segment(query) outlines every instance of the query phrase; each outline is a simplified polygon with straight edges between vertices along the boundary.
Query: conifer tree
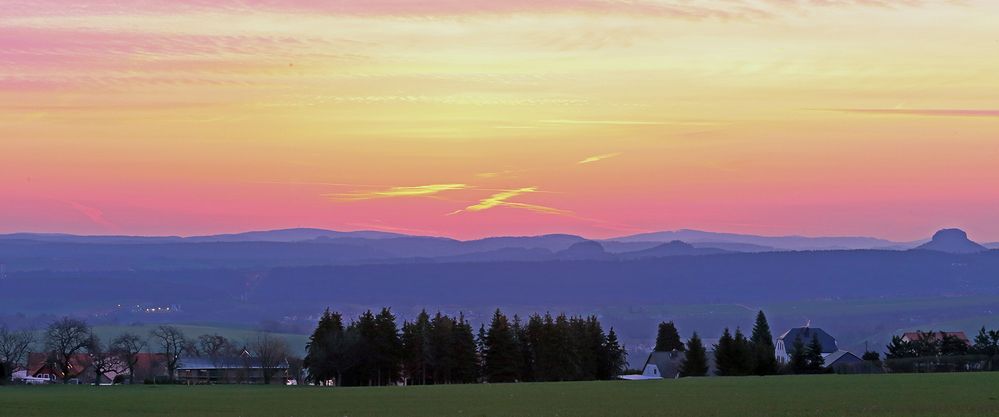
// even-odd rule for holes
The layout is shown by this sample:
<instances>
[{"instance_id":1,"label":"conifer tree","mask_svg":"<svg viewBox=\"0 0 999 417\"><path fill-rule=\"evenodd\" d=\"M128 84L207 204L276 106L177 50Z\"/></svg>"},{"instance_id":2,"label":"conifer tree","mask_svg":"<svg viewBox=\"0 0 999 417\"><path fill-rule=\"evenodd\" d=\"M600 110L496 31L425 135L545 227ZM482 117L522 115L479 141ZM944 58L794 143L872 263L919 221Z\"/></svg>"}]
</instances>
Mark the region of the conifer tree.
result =
<instances>
[{"instance_id":1,"label":"conifer tree","mask_svg":"<svg viewBox=\"0 0 999 417\"><path fill-rule=\"evenodd\" d=\"M489 382L516 382L518 374L517 358L519 354L509 321L498 308L494 314L488 331L485 335L483 356L484 364L484 375Z\"/></svg>"},{"instance_id":2,"label":"conifer tree","mask_svg":"<svg viewBox=\"0 0 999 417\"><path fill-rule=\"evenodd\" d=\"M716 374L720 376L731 376L738 375L739 367L737 355L737 350L735 346L735 341L729 329L725 328L718 342L714 347L714 351L716 367Z\"/></svg>"},{"instance_id":3,"label":"conifer tree","mask_svg":"<svg viewBox=\"0 0 999 417\"><path fill-rule=\"evenodd\" d=\"M733 375L743 376L753 374L755 370L755 355L751 341L746 338L738 327L733 340L733 355L735 367Z\"/></svg>"},{"instance_id":4,"label":"conifer tree","mask_svg":"<svg viewBox=\"0 0 999 417\"><path fill-rule=\"evenodd\" d=\"M679 351L683 351L685 348L678 331L673 321L663 322L659 323L655 349L655 351L666 351L666 352L675 350Z\"/></svg>"},{"instance_id":5,"label":"conifer tree","mask_svg":"<svg viewBox=\"0 0 999 417\"><path fill-rule=\"evenodd\" d=\"M433 347L431 341L431 324L427 312L423 309L414 322L404 322L402 329L403 367L411 383L424 385L427 383L428 375L432 372L431 363L433 361L432 354Z\"/></svg>"},{"instance_id":6,"label":"conifer tree","mask_svg":"<svg viewBox=\"0 0 999 417\"><path fill-rule=\"evenodd\" d=\"M303 361L303 366L308 370L310 381L316 385L320 385L329 380L333 379L329 364L328 340L331 326L331 311L327 308L324 312L319 321L316 328L310 337L306 345L306 355Z\"/></svg>"},{"instance_id":7,"label":"conifer tree","mask_svg":"<svg viewBox=\"0 0 999 417\"><path fill-rule=\"evenodd\" d=\"M811 341L805 349L806 363L806 368L808 372L818 373L824 368L824 359L822 355L823 348L816 332L813 336Z\"/></svg>"},{"instance_id":8,"label":"conifer tree","mask_svg":"<svg viewBox=\"0 0 999 417\"><path fill-rule=\"evenodd\" d=\"M789 366L792 372L796 374L799 374L808 372L808 359L806 346L800 337L796 337L791 347L789 362Z\"/></svg>"},{"instance_id":9,"label":"conifer tree","mask_svg":"<svg viewBox=\"0 0 999 417\"><path fill-rule=\"evenodd\" d=\"M772 333L764 312L761 310L758 314L753 329L751 340L753 347L755 362L755 375L772 375L777 373L778 364L776 359Z\"/></svg>"},{"instance_id":10,"label":"conifer tree","mask_svg":"<svg viewBox=\"0 0 999 417\"><path fill-rule=\"evenodd\" d=\"M523 323L519 315L514 315L513 324L512 328L514 335L518 351L518 380L523 381L530 381L534 380L532 347L528 333L528 324Z\"/></svg>"},{"instance_id":11,"label":"conifer tree","mask_svg":"<svg viewBox=\"0 0 999 417\"><path fill-rule=\"evenodd\" d=\"M438 312L430 323L429 340L429 361L432 366L432 376L434 384L451 383L454 376L456 364L456 359L453 354L454 350L453 346L455 342L454 338L455 328L455 320Z\"/></svg>"},{"instance_id":12,"label":"conifer tree","mask_svg":"<svg viewBox=\"0 0 999 417\"><path fill-rule=\"evenodd\" d=\"M620 344L615 330L612 327L606 336L603 348L601 351L601 360L598 371L597 379L612 379L624 372L627 362L627 353L625 347Z\"/></svg>"},{"instance_id":13,"label":"conifer tree","mask_svg":"<svg viewBox=\"0 0 999 417\"><path fill-rule=\"evenodd\" d=\"M463 314L459 314L454 327L453 334L453 342L452 349L454 361L454 382L461 383L472 383L476 382L479 376L479 366L477 348L472 325L466 321Z\"/></svg>"},{"instance_id":14,"label":"conifer tree","mask_svg":"<svg viewBox=\"0 0 999 417\"><path fill-rule=\"evenodd\" d=\"M402 347L395 316L389 308L383 308L375 318L375 337L373 343L377 373L376 374L378 385L392 384L399 379L401 369Z\"/></svg>"},{"instance_id":15,"label":"conifer tree","mask_svg":"<svg viewBox=\"0 0 999 417\"><path fill-rule=\"evenodd\" d=\"M706 376L709 370L708 360L704 344L695 331L692 336L688 341L686 347L686 355L681 365L680 375L684 377L697 377Z\"/></svg>"}]
</instances>

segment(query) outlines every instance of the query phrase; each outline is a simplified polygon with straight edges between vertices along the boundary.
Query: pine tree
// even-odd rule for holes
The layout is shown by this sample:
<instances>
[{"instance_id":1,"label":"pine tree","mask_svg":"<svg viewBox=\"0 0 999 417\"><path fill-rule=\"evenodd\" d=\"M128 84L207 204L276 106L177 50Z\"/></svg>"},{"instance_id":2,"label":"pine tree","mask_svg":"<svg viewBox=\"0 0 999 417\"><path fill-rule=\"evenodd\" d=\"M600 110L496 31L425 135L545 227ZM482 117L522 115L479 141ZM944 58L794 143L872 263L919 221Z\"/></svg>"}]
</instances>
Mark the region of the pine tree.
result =
<instances>
[{"instance_id":1,"label":"pine tree","mask_svg":"<svg viewBox=\"0 0 999 417\"><path fill-rule=\"evenodd\" d=\"M359 316L355 322L350 325L349 332L357 336L356 354L357 368L355 374L356 384L372 386L379 382L380 373L379 366L378 328L376 324L374 315L369 309Z\"/></svg>"},{"instance_id":2,"label":"pine tree","mask_svg":"<svg viewBox=\"0 0 999 417\"><path fill-rule=\"evenodd\" d=\"M752 342L746 338L738 327L733 340L733 355L735 366L735 371L733 375L743 376L753 374L755 370L755 355Z\"/></svg>"},{"instance_id":3,"label":"pine tree","mask_svg":"<svg viewBox=\"0 0 999 417\"><path fill-rule=\"evenodd\" d=\"M489 382L515 382L518 375L517 358L519 354L511 327L507 318L497 309L494 315L488 331L485 335L484 346L484 375Z\"/></svg>"},{"instance_id":4,"label":"pine tree","mask_svg":"<svg viewBox=\"0 0 999 417\"><path fill-rule=\"evenodd\" d=\"M789 362L789 366L792 372L796 374L806 373L808 370L808 364L807 351L804 343L799 336L795 338L791 348Z\"/></svg>"},{"instance_id":5,"label":"pine tree","mask_svg":"<svg viewBox=\"0 0 999 417\"><path fill-rule=\"evenodd\" d=\"M806 369L810 372L818 373L824 368L824 359L822 355L822 351L823 349L817 333L814 334L810 343L805 349L806 365Z\"/></svg>"},{"instance_id":6,"label":"pine tree","mask_svg":"<svg viewBox=\"0 0 999 417\"><path fill-rule=\"evenodd\" d=\"M554 343L553 348L555 352L560 352L554 356L555 381L566 381L575 379L576 372L576 368L578 364L578 351L573 344L572 330L568 319L565 314L560 314L555 318L554 337Z\"/></svg>"},{"instance_id":7,"label":"pine tree","mask_svg":"<svg viewBox=\"0 0 999 417\"><path fill-rule=\"evenodd\" d=\"M679 351L683 351L685 348L677 329L673 321L661 322L658 327L658 332L656 342L655 351L666 351L666 352L675 350Z\"/></svg>"},{"instance_id":8,"label":"pine tree","mask_svg":"<svg viewBox=\"0 0 999 417\"><path fill-rule=\"evenodd\" d=\"M462 383L472 383L476 382L479 376L479 366L476 342L471 324L466 321L462 313L459 316L454 327L452 351L455 363L453 377L455 382Z\"/></svg>"},{"instance_id":9,"label":"pine tree","mask_svg":"<svg viewBox=\"0 0 999 417\"><path fill-rule=\"evenodd\" d=\"M612 379L624 372L627 362L627 351L620 343L615 331L612 327L606 336L603 348L601 351L601 360L598 371L597 379Z\"/></svg>"},{"instance_id":10,"label":"pine tree","mask_svg":"<svg viewBox=\"0 0 999 417\"><path fill-rule=\"evenodd\" d=\"M429 336L429 347L428 351L429 361L432 366L432 376L435 384L446 383L451 383L455 373L456 361L453 355L454 334L455 330L455 320L438 312L430 323Z\"/></svg>"},{"instance_id":11,"label":"pine tree","mask_svg":"<svg viewBox=\"0 0 999 417\"><path fill-rule=\"evenodd\" d=\"M513 329L519 352L518 364L520 368L519 373L519 380L524 381L531 381L535 380L534 369L533 349L529 334L528 328L532 319L529 318L527 325L523 323L518 315L515 315Z\"/></svg>"},{"instance_id":12,"label":"pine tree","mask_svg":"<svg viewBox=\"0 0 999 417\"><path fill-rule=\"evenodd\" d=\"M772 333L764 312L761 310L758 314L753 329L751 340L755 358L755 374L760 375L772 375L777 373L778 367Z\"/></svg>"},{"instance_id":13,"label":"pine tree","mask_svg":"<svg viewBox=\"0 0 999 417\"><path fill-rule=\"evenodd\" d=\"M431 331L431 324L427 312L423 309L414 322L404 322L402 330L403 366L407 376L412 383L426 385L428 376L432 371L431 364L433 360L432 355L433 348L430 335Z\"/></svg>"},{"instance_id":14,"label":"pine tree","mask_svg":"<svg viewBox=\"0 0 999 417\"><path fill-rule=\"evenodd\" d=\"M376 349L378 372L378 385L392 384L399 379L401 369L402 347L398 328L396 324L396 318L389 308L383 308L379 314L375 317L375 321L377 332L377 337L375 345Z\"/></svg>"},{"instance_id":15,"label":"pine tree","mask_svg":"<svg viewBox=\"0 0 999 417\"><path fill-rule=\"evenodd\" d=\"M714 351L716 367L716 374L720 376L733 376L738 374L738 361L734 338L727 327L725 329L719 341L714 347Z\"/></svg>"},{"instance_id":16,"label":"pine tree","mask_svg":"<svg viewBox=\"0 0 999 417\"><path fill-rule=\"evenodd\" d=\"M681 365L680 375L684 377L697 377L706 376L709 370L708 360L704 345L695 331L692 336L688 341L686 347L686 355Z\"/></svg>"},{"instance_id":17,"label":"pine tree","mask_svg":"<svg viewBox=\"0 0 999 417\"><path fill-rule=\"evenodd\" d=\"M324 312L319 321L317 327L309 338L306 348L307 353L303 361L303 367L309 370L310 381L316 385L320 385L335 378L332 370L331 363L332 359L330 350L331 342L331 334L334 326L333 321L333 315L328 308Z\"/></svg>"}]
</instances>

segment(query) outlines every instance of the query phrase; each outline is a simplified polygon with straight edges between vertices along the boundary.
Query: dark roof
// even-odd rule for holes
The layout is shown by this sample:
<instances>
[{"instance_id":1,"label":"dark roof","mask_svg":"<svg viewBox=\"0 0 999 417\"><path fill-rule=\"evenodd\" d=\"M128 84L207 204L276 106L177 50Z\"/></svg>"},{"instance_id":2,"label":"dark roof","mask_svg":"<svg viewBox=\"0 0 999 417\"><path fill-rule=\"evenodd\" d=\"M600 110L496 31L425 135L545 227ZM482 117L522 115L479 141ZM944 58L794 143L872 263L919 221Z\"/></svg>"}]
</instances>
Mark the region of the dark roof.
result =
<instances>
[{"instance_id":1,"label":"dark roof","mask_svg":"<svg viewBox=\"0 0 999 417\"><path fill-rule=\"evenodd\" d=\"M244 357L218 358L214 359L207 357L182 357L179 361L178 370L201 370L224 369L258 369L262 368L261 360L257 357ZM286 360L282 360L272 369L287 369L289 366Z\"/></svg>"},{"instance_id":2,"label":"dark roof","mask_svg":"<svg viewBox=\"0 0 999 417\"><path fill-rule=\"evenodd\" d=\"M655 351L650 353L645 365L646 368L649 364L654 364L658 368L660 376L664 378L673 378L679 374L682 363L685 357L684 352L672 351Z\"/></svg>"},{"instance_id":3,"label":"dark roof","mask_svg":"<svg viewBox=\"0 0 999 417\"><path fill-rule=\"evenodd\" d=\"M682 364L686 357L686 352L675 351L655 351L651 352L642 370L650 364L656 365L660 375L664 378L675 378L680 372ZM714 355L712 350L707 350L708 375L715 375L716 368Z\"/></svg>"},{"instance_id":4,"label":"dark roof","mask_svg":"<svg viewBox=\"0 0 999 417\"><path fill-rule=\"evenodd\" d=\"M847 351L840 350L831 354L825 358L825 366L832 367L850 364L863 362L861 358L852 353Z\"/></svg>"},{"instance_id":5,"label":"dark roof","mask_svg":"<svg viewBox=\"0 0 999 417\"><path fill-rule=\"evenodd\" d=\"M806 346L810 343L814 336L818 336L819 341L822 346L822 353L835 353L838 349L836 339L820 328L802 327L790 329L777 339L785 342L785 348L789 351L796 338L800 338Z\"/></svg>"}]
</instances>

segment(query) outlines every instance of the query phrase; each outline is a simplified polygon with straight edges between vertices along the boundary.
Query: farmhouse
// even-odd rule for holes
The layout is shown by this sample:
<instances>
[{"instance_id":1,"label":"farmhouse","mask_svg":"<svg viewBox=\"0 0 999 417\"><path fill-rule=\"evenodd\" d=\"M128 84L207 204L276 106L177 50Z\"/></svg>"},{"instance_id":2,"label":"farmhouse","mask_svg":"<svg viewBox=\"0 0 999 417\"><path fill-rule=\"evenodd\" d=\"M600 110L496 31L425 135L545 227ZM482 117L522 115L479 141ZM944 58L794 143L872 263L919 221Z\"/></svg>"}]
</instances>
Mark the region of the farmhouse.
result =
<instances>
[{"instance_id":1,"label":"farmhouse","mask_svg":"<svg viewBox=\"0 0 999 417\"><path fill-rule=\"evenodd\" d=\"M196 357L190 356L180 358L177 370L178 381L190 384L241 383L257 384L264 383L265 374L270 376L270 383L283 383L288 377L289 364L285 358L273 364L264 364L261 358L252 356L244 349L239 355L231 356L232 355L213 357Z\"/></svg>"},{"instance_id":2,"label":"farmhouse","mask_svg":"<svg viewBox=\"0 0 999 417\"><path fill-rule=\"evenodd\" d=\"M643 380L670 379L679 377L682 364L686 357L686 353L674 350L669 352L663 351L655 351L650 353L643 367L643 373L639 375L622 375L619 379L632 380ZM711 376L715 375L715 368L714 355L713 351L707 351L708 365L708 375Z\"/></svg>"},{"instance_id":3,"label":"farmhouse","mask_svg":"<svg viewBox=\"0 0 999 417\"><path fill-rule=\"evenodd\" d=\"M963 331L949 332L942 331L936 332L921 332L918 331L914 332L905 332L902 336L902 341L907 342L912 342L921 341L927 336L931 338L933 342L943 342L945 338L955 338L970 347L971 343Z\"/></svg>"},{"instance_id":4,"label":"farmhouse","mask_svg":"<svg viewBox=\"0 0 999 417\"><path fill-rule=\"evenodd\" d=\"M825 366L834 370L840 371L840 370L844 371L851 370L865 363L861 358L850 352L843 350L837 350L837 351L825 357Z\"/></svg>"},{"instance_id":5,"label":"farmhouse","mask_svg":"<svg viewBox=\"0 0 999 417\"><path fill-rule=\"evenodd\" d=\"M59 368L56 364L54 359L48 352L32 352L28 354L27 371L27 376L33 377L50 376L58 380L62 380L65 374ZM70 357L69 364L69 372L68 379L74 379L81 383L91 383L94 379L92 368L92 358L87 354L81 352Z\"/></svg>"},{"instance_id":6,"label":"farmhouse","mask_svg":"<svg viewBox=\"0 0 999 417\"><path fill-rule=\"evenodd\" d=\"M800 339L803 344L807 345L812 341L813 337L817 337L822 347L822 356L825 358L839 350L836 339L828 333L820 328L813 328L806 326L790 329L778 338L775 347L775 353L778 361L783 364L790 362L791 352L796 339ZM827 359L826 366L830 365Z\"/></svg>"}]
</instances>

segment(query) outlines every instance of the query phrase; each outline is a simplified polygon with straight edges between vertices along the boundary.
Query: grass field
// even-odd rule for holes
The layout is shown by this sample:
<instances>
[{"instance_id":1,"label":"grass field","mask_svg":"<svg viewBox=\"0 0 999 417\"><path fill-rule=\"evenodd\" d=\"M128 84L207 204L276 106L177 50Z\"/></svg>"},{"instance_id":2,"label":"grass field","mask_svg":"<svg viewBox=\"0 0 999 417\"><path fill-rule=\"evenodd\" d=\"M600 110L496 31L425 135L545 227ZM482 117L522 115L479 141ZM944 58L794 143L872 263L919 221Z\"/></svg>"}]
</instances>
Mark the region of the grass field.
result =
<instances>
[{"instance_id":1,"label":"grass field","mask_svg":"<svg viewBox=\"0 0 999 417\"><path fill-rule=\"evenodd\" d=\"M591 416L816 416L891 416L908 417L931 416L999 416L999 373L970 374L844 375L682 379L678 380L631 382L627 381L372 388L336 388L257 386L128 386L106 387L70 386L32 386L0 387L0 415L15 417L50 416L149 416L172 415L195 416Z\"/></svg>"}]
</instances>

